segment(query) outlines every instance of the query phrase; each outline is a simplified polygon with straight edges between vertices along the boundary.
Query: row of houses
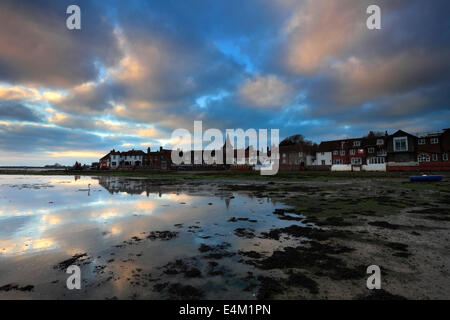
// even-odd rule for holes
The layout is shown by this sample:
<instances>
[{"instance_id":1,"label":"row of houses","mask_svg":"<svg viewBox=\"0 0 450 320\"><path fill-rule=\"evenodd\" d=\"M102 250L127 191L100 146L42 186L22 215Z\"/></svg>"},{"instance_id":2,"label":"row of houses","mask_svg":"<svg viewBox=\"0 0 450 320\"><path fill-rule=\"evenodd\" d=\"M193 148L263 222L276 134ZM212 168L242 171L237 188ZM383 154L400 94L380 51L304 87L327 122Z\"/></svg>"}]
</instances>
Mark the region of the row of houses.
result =
<instances>
[{"instance_id":1,"label":"row of houses","mask_svg":"<svg viewBox=\"0 0 450 320\"><path fill-rule=\"evenodd\" d=\"M228 137L220 152L216 154L215 150L211 150L210 154L199 151L183 152L179 150L178 154L181 159L181 163L175 165L172 159L172 150L160 148L156 151L152 151L149 147L146 152L139 150L131 150L123 152L112 150L106 155L101 158L98 165L100 169L135 169L135 168L160 170L179 169L181 168L190 170L199 169L205 170L210 169L241 169L250 169L250 163L256 163L258 158L263 155L261 151L254 150L251 146L241 150L233 149ZM227 150L232 150L232 160L227 160ZM271 150L267 150L269 157ZM242 162L236 159L242 159Z\"/></svg>"},{"instance_id":2,"label":"row of houses","mask_svg":"<svg viewBox=\"0 0 450 320\"><path fill-rule=\"evenodd\" d=\"M423 171L432 170L437 171L450 170L450 163L448 158L450 153L450 129L446 129L437 132L415 135L399 130L390 136L387 132L383 135L377 134L370 132L366 137L329 141L325 141L320 144L317 151L315 165L318 166L327 166L333 171Z\"/></svg>"},{"instance_id":3,"label":"row of houses","mask_svg":"<svg viewBox=\"0 0 450 320\"><path fill-rule=\"evenodd\" d=\"M318 145L303 139L297 139L287 138L279 144L279 170L303 170L307 169L341 171L425 171L430 170L437 171L450 170L450 162L448 158L450 153L450 128L438 132L415 135L399 130L390 136L387 132L383 134L371 132L366 136L358 138L352 138L328 141L323 141ZM195 151L184 154L180 151L179 156L186 160L175 166L171 158L172 150L160 148L152 152L149 147L146 152L139 150L132 150L124 152L113 150L99 160L100 169L113 169L142 168L164 170L180 168L199 169L252 169L252 157L259 157L263 152L254 150L250 147L244 150L234 150L234 163L226 166L226 151L231 145L227 137L221 152L216 154L212 151L210 160ZM236 161L237 157L244 158L242 163ZM268 149L265 154L270 157L272 153Z\"/></svg>"},{"instance_id":4,"label":"row of houses","mask_svg":"<svg viewBox=\"0 0 450 320\"><path fill-rule=\"evenodd\" d=\"M99 160L99 169L124 169L140 167L141 168L164 170L170 169L171 165L171 150L161 148L157 151L153 151L149 148L147 148L147 152L140 150L131 150L123 152L112 150L106 155Z\"/></svg>"}]
</instances>

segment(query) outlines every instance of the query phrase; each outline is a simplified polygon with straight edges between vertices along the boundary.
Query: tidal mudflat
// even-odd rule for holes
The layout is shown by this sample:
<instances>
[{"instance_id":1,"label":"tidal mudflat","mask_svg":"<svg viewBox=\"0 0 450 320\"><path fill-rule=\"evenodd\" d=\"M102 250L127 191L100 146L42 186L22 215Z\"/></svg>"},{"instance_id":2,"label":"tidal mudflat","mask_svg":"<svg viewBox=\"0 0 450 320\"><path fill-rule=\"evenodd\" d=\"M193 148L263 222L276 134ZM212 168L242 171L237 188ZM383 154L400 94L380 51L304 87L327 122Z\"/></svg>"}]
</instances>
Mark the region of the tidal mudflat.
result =
<instances>
[{"instance_id":1,"label":"tidal mudflat","mask_svg":"<svg viewBox=\"0 0 450 320\"><path fill-rule=\"evenodd\" d=\"M175 180L127 178L102 176L98 177L0 175L0 299L405 299L450 299L450 184L447 179L440 183L411 184L402 178L367 178L288 182L282 181ZM366 288L366 267L379 264L382 271L382 290L371 291ZM68 290L66 286L66 269L71 265L81 266L82 290Z\"/></svg>"}]
</instances>

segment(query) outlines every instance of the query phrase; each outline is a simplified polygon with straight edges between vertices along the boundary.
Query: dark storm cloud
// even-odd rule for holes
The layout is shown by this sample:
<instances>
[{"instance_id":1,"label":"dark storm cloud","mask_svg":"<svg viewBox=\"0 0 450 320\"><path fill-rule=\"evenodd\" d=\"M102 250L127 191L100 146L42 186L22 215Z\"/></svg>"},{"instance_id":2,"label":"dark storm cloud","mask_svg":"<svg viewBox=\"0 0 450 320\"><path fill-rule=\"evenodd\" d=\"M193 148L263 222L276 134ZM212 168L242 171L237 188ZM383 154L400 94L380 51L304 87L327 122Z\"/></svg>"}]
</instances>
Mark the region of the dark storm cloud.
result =
<instances>
[{"instance_id":1,"label":"dark storm cloud","mask_svg":"<svg viewBox=\"0 0 450 320\"><path fill-rule=\"evenodd\" d=\"M13 100L5 101L0 101L0 120L12 120L23 121L38 122L42 121L41 117L33 110L25 106L19 102Z\"/></svg>"},{"instance_id":2,"label":"dark storm cloud","mask_svg":"<svg viewBox=\"0 0 450 320\"><path fill-rule=\"evenodd\" d=\"M90 80L95 80L98 74L98 70L95 63L100 60L103 65L112 65L117 61L119 53L114 35L112 21L107 19L106 12L100 2L63 0L59 1L42 0L34 1L27 1L1 0L0 8L0 79L12 83L20 83L54 87L69 87ZM66 8L73 3L82 7L82 30L69 31L66 26Z\"/></svg>"},{"instance_id":3,"label":"dark storm cloud","mask_svg":"<svg viewBox=\"0 0 450 320\"><path fill-rule=\"evenodd\" d=\"M104 137L81 130L77 130L65 128L42 126L37 126L25 124L17 125L5 125L0 123L0 133L2 138L0 140L0 150L7 150L20 152L26 150L27 153L48 152L87 150L93 150L101 152L109 150L113 148L129 142L140 142L139 138L133 141L121 136Z\"/></svg>"}]
</instances>

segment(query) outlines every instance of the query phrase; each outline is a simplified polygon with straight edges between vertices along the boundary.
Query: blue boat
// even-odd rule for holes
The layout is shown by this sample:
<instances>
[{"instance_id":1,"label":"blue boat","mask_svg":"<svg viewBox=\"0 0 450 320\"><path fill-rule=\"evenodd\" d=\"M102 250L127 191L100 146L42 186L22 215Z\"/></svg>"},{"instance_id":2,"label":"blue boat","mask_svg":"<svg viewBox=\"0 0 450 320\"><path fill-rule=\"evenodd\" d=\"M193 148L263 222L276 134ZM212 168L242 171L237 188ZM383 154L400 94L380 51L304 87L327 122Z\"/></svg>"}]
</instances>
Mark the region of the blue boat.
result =
<instances>
[{"instance_id":1,"label":"blue boat","mask_svg":"<svg viewBox=\"0 0 450 320\"><path fill-rule=\"evenodd\" d=\"M410 181L413 182L431 181L441 181L443 178L443 176L429 175L424 175L420 176L413 176L409 177Z\"/></svg>"}]
</instances>

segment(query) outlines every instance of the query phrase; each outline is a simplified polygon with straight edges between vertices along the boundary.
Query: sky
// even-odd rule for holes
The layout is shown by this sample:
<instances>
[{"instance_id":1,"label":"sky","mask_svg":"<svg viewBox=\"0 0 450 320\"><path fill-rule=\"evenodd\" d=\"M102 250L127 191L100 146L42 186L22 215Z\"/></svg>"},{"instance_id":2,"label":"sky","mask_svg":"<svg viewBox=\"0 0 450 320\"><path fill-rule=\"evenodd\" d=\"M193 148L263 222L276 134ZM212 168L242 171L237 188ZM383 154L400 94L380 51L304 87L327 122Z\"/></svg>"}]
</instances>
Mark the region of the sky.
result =
<instances>
[{"instance_id":1,"label":"sky","mask_svg":"<svg viewBox=\"0 0 450 320\"><path fill-rule=\"evenodd\" d=\"M194 120L203 120L203 129L280 129L280 139L298 133L315 142L366 135L371 130L392 133L399 129L413 133L450 128L450 2L446 0L216 0L107 1L45 0L26 1L2 0L0 5L0 166L29 165L88 163L95 161L112 149L121 150L169 147L175 143L170 134L177 128L192 130ZM381 30L368 30L366 8L373 3L381 7ZM81 30L68 30L66 8L74 3L81 8Z\"/></svg>"}]
</instances>

